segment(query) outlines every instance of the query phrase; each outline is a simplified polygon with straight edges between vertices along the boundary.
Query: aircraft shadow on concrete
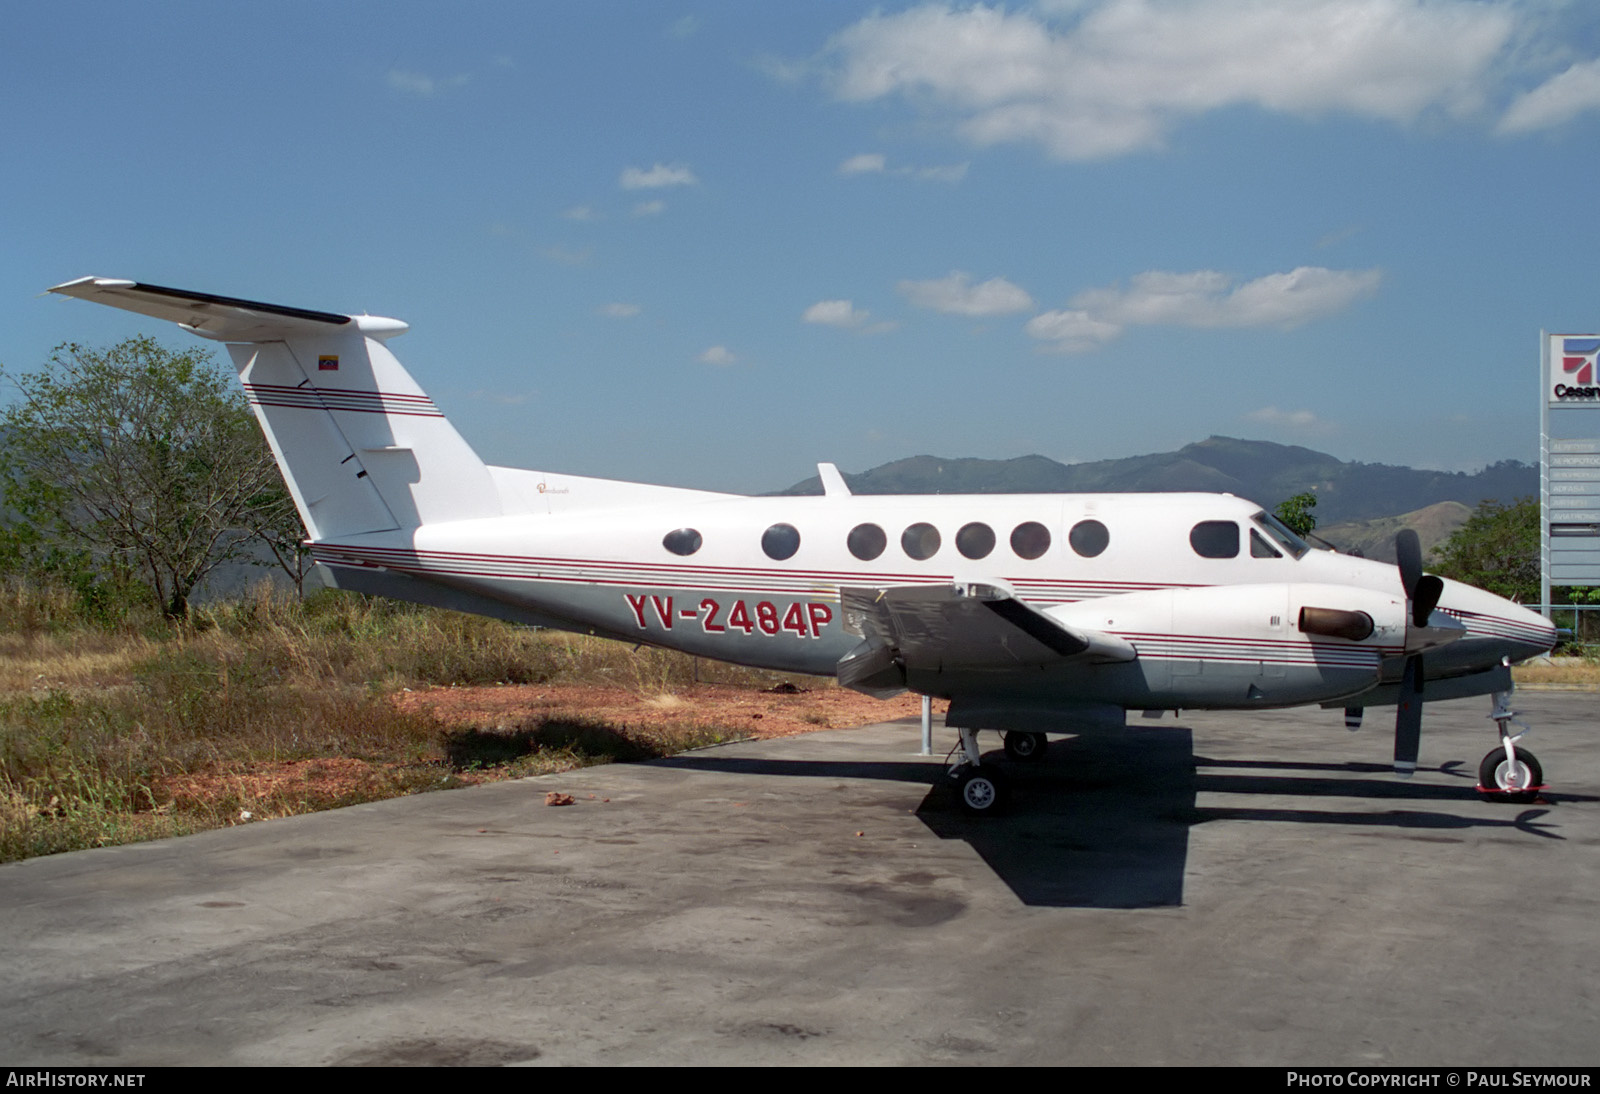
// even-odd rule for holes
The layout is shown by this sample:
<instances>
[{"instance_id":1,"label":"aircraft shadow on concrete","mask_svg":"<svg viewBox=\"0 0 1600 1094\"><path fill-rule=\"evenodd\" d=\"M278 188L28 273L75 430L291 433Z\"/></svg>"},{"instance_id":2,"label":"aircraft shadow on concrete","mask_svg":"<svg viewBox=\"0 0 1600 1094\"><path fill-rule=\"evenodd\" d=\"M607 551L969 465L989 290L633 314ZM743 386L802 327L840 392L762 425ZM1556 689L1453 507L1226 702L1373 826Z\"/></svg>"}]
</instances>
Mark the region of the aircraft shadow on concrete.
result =
<instances>
[{"instance_id":1,"label":"aircraft shadow on concrete","mask_svg":"<svg viewBox=\"0 0 1600 1094\"><path fill-rule=\"evenodd\" d=\"M1011 791L1010 807L1000 816L972 817L963 812L940 767L921 762L767 760L699 753L656 762L688 769L782 776L841 777L928 784L931 773L936 780L914 812L939 838L966 840L1025 905L1122 909L1181 905L1190 829L1207 822L1225 820L1436 830L1507 828L1535 837L1561 839L1542 818L1548 809L1505 806L1503 814L1473 817L1458 808L1477 802L1475 771L1454 760L1434 770L1459 778L1456 786L1397 780L1387 765L1310 763L1264 760L1216 760L1194 755L1190 729L1163 726L1127 733L1053 741L1045 761L1026 765L1005 762L999 750L984 757L1005 772ZM1199 792L1262 797L1367 799L1424 806L1373 811L1255 806L1197 806ZM1559 801L1589 800L1561 794Z\"/></svg>"}]
</instances>

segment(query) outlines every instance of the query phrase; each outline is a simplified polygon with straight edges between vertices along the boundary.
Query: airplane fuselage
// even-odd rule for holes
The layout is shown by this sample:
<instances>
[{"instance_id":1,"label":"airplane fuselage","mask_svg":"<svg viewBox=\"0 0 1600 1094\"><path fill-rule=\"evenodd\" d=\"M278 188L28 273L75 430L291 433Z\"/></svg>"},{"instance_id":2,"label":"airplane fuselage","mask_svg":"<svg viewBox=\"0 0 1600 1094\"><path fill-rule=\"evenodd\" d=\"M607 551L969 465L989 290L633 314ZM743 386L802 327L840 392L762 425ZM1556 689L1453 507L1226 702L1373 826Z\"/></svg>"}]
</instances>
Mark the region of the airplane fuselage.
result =
<instances>
[{"instance_id":1,"label":"airplane fuselage","mask_svg":"<svg viewBox=\"0 0 1600 1094\"><path fill-rule=\"evenodd\" d=\"M842 605L841 588L996 585L1057 619L1122 638L1138 656L1121 664L1072 662L913 669L906 686L945 698L999 694L1047 705L1053 697L1133 709L1270 707L1351 700L1399 678L1405 640L1405 595L1394 566L1284 541L1252 503L1226 494L1034 495L735 497L715 494L584 510L567 497L567 511L429 525L406 534L376 533L313 546L341 587L427 600L413 585L420 582L502 605L507 618L667 647L732 663L827 676L861 639ZM1546 651L1554 639L1546 620L1500 597L1449 581L1438 609L1462 623L1466 633L1428 658L1428 680L1468 677ZM1365 608L1376 626L1360 641L1301 632L1296 623L1303 607ZM545 492L582 490L594 481L545 476Z\"/></svg>"}]
</instances>

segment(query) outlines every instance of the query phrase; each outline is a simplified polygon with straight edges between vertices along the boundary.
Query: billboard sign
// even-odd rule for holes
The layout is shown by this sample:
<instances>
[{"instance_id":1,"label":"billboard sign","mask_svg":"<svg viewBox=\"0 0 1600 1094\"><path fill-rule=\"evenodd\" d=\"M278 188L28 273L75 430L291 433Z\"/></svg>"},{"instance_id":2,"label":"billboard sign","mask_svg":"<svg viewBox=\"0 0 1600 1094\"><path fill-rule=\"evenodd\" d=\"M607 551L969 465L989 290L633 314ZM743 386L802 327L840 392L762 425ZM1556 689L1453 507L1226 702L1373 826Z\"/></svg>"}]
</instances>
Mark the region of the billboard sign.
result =
<instances>
[{"instance_id":1,"label":"billboard sign","mask_svg":"<svg viewBox=\"0 0 1600 1094\"><path fill-rule=\"evenodd\" d=\"M1542 600L1549 606L1551 586L1600 586L1600 334L1541 334L1541 544Z\"/></svg>"},{"instance_id":2,"label":"billboard sign","mask_svg":"<svg viewBox=\"0 0 1600 1094\"><path fill-rule=\"evenodd\" d=\"M1597 383L1597 359L1600 355L1600 335L1557 335L1547 335L1546 360L1551 363L1547 369L1546 386L1549 406L1600 405L1600 387Z\"/></svg>"}]
</instances>

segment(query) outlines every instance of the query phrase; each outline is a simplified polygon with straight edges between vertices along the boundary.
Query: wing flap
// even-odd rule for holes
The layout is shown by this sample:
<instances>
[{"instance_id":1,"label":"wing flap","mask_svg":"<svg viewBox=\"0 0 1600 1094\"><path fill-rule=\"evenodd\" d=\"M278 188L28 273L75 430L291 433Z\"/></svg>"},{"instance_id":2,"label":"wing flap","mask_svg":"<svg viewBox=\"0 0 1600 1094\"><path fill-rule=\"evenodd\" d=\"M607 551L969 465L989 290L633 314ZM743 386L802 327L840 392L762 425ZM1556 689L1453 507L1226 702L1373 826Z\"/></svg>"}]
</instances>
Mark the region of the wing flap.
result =
<instances>
[{"instance_id":1,"label":"wing flap","mask_svg":"<svg viewBox=\"0 0 1600 1094\"><path fill-rule=\"evenodd\" d=\"M864 641L839 662L839 678L842 685L879 692L891 687L896 676L903 687L905 669L944 670L1041 666L1066 660L1129 661L1138 655L1132 646L1117 636L1068 625L1018 599L1000 585L973 584L877 588L847 587L840 589L847 630L861 635Z\"/></svg>"}]
</instances>

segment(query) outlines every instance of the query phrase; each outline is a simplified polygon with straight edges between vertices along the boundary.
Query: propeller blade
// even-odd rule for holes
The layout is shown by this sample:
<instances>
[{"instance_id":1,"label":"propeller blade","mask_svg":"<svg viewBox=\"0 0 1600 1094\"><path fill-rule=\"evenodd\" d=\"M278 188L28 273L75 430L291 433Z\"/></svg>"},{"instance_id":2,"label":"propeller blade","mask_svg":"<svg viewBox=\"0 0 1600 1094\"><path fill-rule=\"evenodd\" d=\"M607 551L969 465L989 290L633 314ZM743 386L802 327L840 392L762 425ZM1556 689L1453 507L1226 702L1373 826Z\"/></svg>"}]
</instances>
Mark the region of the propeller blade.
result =
<instances>
[{"instance_id":1,"label":"propeller blade","mask_svg":"<svg viewBox=\"0 0 1600 1094\"><path fill-rule=\"evenodd\" d=\"M1418 583L1423 578L1423 563L1419 537L1416 531L1408 528L1400 531L1396 537L1396 556L1403 586L1408 599L1413 599Z\"/></svg>"},{"instance_id":2,"label":"propeller blade","mask_svg":"<svg viewBox=\"0 0 1600 1094\"><path fill-rule=\"evenodd\" d=\"M1394 758L1395 773L1403 778L1414 774L1419 754L1423 696L1423 659L1421 655L1414 655L1406 659L1397 707Z\"/></svg>"},{"instance_id":3,"label":"propeller blade","mask_svg":"<svg viewBox=\"0 0 1600 1094\"><path fill-rule=\"evenodd\" d=\"M1430 618L1440 599L1444 588L1443 580L1437 576L1428 575L1423 577L1417 582L1412 600L1412 626L1419 628L1427 626Z\"/></svg>"}]
</instances>

